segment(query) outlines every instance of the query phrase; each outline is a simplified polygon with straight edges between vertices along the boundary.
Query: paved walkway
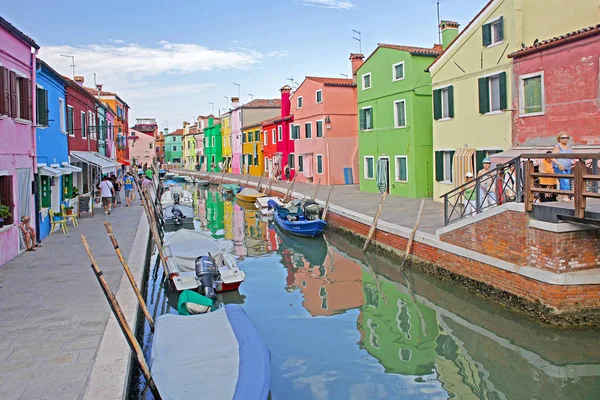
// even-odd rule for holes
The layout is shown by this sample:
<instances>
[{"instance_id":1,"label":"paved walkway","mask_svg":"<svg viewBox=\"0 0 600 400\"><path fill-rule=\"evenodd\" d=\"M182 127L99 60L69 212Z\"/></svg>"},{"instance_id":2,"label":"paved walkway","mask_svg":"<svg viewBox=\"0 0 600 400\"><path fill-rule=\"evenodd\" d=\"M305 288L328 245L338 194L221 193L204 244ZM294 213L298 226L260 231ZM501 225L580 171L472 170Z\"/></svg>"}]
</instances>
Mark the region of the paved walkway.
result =
<instances>
[{"instance_id":1,"label":"paved walkway","mask_svg":"<svg viewBox=\"0 0 600 400\"><path fill-rule=\"evenodd\" d=\"M81 242L80 235L85 234L112 290L116 293L123 271L102 223L107 219L112 222L115 234L125 256L129 255L143 210L138 201L131 207L120 206L107 216L100 212L93 218L87 217L79 220L80 224L78 228L69 228L70 236L66 237L58 232L43 240L43 247L34 252L25 252L0 268L0 399L6 400L19 399L80 399L83 395L109 315L110 309L91 269L89 259Z\"/></svg>"},{"instance_id":2,"label":"paved walkway","mask_svg":"<svg viewBox=\"0 0 600 400\"><path fill-rule=\"evenodd\" d=\"M331 203L372 217L376 214L382 194L359 192L359 185L336 185L332 192ZM402 198L395 196L388 196L381 213L380 220L412 229L416 221L421 199ZM436 230L444 226L443 209L443 203L435 202L431 199L426 199L421 222L419 226L419 231L435 234ZM317 185L295 182L293 192L299 192L311 197ZM321 200L326 201L330 186L320 186L316 197ZM242 185L247 181L248 175L225 174L225 179L241 180ZM287 189L290 184L283 181L278 181L271 186ZM221 173L213 173L212 180L220 181ZM260 177L250 177L251 182L258 183ZM261 186L265 186L268 179L263 179ZM208 175L206 172L201 174L205 179ZM183 170L179 172L190 173ZM190 172L195 175L198 173Z\"/></svg>"}]
</instances>

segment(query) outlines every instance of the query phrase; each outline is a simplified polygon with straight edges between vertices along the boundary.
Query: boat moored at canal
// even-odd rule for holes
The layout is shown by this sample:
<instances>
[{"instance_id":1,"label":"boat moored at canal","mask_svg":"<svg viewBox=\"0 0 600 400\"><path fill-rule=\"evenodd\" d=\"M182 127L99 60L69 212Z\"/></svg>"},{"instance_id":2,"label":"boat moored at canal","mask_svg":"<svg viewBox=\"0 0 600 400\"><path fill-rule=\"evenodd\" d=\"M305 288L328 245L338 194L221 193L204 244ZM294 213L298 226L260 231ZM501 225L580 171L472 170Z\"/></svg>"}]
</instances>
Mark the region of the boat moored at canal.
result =
<instances>
[{"instance_id":1,"label":"boat moored at canal","mask_svg":"<svg viewBox=\"0 0 600 400\"><path fill-rule=\"evenodd\" d=\"M239 192L235 194L235 197L239 200L251 203L253 203L259 198L264 197L267 195L266 194L258 192L256 189L252 188L245 188Z\"/></svg>"},{"instance_id":2,"label":"boat moored at canal","mask_svg":"<svg viewBox=\"0 0 600 400\"><path fill-rule=\"evenodd\" d=\"M321 208L317 203L312 200L308 200L304 202L297 200L291 202L284 206L280 206L273 200L268 200L268 206L274 210L274 219L278 226L286 232L305 237L316 237L322 234L327 224L324 220L320 219Z\"/></svg>"}]
</instances>

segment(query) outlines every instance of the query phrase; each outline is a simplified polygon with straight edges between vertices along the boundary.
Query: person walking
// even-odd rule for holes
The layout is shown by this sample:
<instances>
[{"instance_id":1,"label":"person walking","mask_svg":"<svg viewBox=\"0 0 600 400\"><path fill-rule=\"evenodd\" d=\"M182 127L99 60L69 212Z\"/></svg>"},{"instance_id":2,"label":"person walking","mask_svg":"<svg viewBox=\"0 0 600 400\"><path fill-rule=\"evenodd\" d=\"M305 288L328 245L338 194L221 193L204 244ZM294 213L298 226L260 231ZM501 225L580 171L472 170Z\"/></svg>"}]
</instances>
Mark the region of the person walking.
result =
<instances>
[{"instance_id":1,"label":"person walking","mask_svg":"<svg viewBox=\"0 0 600 400\"><path fill-rule=\"evenodd\" d=\"M472 172L467 172L465 176L467 185L463 187L462 193L463 197L463 203L465 207L464 216L466 217L470 217L474 216L476 208L476 188L474 180L474 176Z\"/></svg>"},{"instance_id":2,"label":"person walking","mask_svg":"<svg viewBox=\"0 0 600 400\"><path fill-rule=\"evenodd\" d=\"M133 199L134 191L134 179L130 171L126 176L124 180L124 187L125 193L126 207L130 207L131 203Z\"/></svg>"},{"instance_id":3,"label":"person walking","mask_svg":"<svg viewBox=\"0 0 600 400\"><path fill-rule=\"evenodd\" d=\"M481 210L491 207L497 203L496 192L496 178L495 174L488 174L486 177L480 180L480 204ZM486 174L491 171L491 160L487 157L482 161L483 167L477 174L478 178Z\"/></svg>"},{"instance_id":4,"label":"person walking","mask_svg":"<svg viewBox=\"0 0 600 400\"><path fill-rule=\"evenodd\" d=\"M98 187L101 193L102 204L104 209L105 214L110 215L111 213L111 207L112 201L114 194L114 188L108 176L104 174L103 178Z\"/></svg>"},{"instance_id":5,"label":"person walking","mask_svg":"<svg viewBox=\"0 0 600 400\"><path fill-rule=\"evenodd\" d=\"M285 178L288 183L290 182L290 178L291 172L289 164L284 167Z\"/></svg>"},{"instance_id":6,"label":"person walking","mask_svg":"<svg viewBox=\"0 0 600 400\"><path fill-rule=\"evenodd\" d=\"M540 177L539 180L540 187L544 188L555 189L558 183L558 179L550 177ZM543 159L539 166L539 173L554 173L553 160L551 159ZM548 193L540 193L540 202L551 202L557 200L557 195ZM553 151L547 151L546 154L551 154Z\"/></svg>"},{"instance_id":7,"label":"person walking","mask_svg":"<svg viewBox=\"0 0 600 400\"><path fill-rule=\"evenodd\" d=\"M146 169L145 174L151 181L153 177L153 170L151 168L147 168L149 169Z\"/></svg>"},{"instance_id":8,"label":"person walking","mask_svg":"<svg viewBox=\"0 0 600 400\"><path fill-rule=\"evenodd\" d=\"M121 185L118 178L114 175L112 175L110 180L113 186L114 190L113 203L113 207L116 208L121 202L120 193L121 189Z\"/></svg>"},{"instance_id":9,"label":"person walking","mask_svg":"<svg viewBox=\"0 0 600 400\"><path fill-rule=\"evenodd\" d=\"M569 143L570 136L565 132L561 132L557 137L557 145L554 146L552 153L565 154L574 153ZM573 163L573 160L564 158L557 159L552 159L553 169L556 174L570 174ZM558 178L559 188L561 190L570 190L570 178ZM561 195L557 198L562 201L571 201L570 196L566 195Z\"/></svg>"}]
</instances>

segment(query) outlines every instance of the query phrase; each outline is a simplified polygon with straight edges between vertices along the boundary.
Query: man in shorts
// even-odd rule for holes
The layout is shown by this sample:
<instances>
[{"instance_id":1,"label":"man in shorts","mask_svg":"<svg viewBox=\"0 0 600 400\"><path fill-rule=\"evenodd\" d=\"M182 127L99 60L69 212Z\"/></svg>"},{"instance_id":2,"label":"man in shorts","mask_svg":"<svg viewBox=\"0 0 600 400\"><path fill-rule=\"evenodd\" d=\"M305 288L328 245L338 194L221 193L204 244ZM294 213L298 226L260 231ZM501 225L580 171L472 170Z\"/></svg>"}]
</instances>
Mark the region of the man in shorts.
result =
<instances>
[{"instance_id":1,"label":"man in shorts","mask_svg":"<svg viewBox=\"0 0 600 400\"><path fill-rule=\"evenodd\" d=\"M111 213L111 207L112 201L114 194L114 188L108 176L106 174L98 187L101 193L102 203L104 210L105 214L110 215Z\"/></svg>"},{"instance_id":2,"label":"man in shorts","mask_svg":"<svg viewBox=\"0 0 600 400\"><path fill-rule=\"evenodd\" d=\"M124 186L126 202L126 207L129 207L133 198L134 188L134 179L130 171L125 177L124 182Z\"/></svg>"}]
</instances>

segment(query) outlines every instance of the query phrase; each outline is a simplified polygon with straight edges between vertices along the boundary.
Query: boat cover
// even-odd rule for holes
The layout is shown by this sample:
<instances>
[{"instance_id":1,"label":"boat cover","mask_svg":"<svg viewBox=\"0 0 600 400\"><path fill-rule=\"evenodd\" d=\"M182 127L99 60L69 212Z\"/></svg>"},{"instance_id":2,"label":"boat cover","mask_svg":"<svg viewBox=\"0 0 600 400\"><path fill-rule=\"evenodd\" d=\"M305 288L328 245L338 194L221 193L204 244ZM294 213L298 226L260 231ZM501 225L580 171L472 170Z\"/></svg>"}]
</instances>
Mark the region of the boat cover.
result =
<instances>
[{"instance_id":1,"label":"boat cover","mask_svg":"<svg viewBox=\"0 0 600 400\"><path fill-rule=\"evenodd\" d=\"M180 294L178 302L178 311L179 315L191 315L187 307L186 308L186 303L191 303L196 304L202 306L210 307L211 311L215 311L215 305L213 300L198 293L190 290L184 290Z\"/></svg>"},{"instance_id":2,"label":"boat cover","mask_svg":"<svg viewBox=\"0 0 600 400\"><path fill-rule=\"evenodd\" d=\"M163 400L200 399L223 399L250 400L267 399L270 386L270 352L241 306L233 304L229 304L214 312L204 314L185 316L167 314L157 317L151 355L151 372L157 388Z\"/></svg>"},{"instance_id":3,"label":"boat cover","mask_svg":"<svg viewBox=\"0 0 600 400\"><path fill-rule=\"evenodd\" d=\"M245 188L239 192L240 195L247 196L251 196L260 195L263 193L258 192L256 189L252 188Z\"/></svg>"}]
</instances>

